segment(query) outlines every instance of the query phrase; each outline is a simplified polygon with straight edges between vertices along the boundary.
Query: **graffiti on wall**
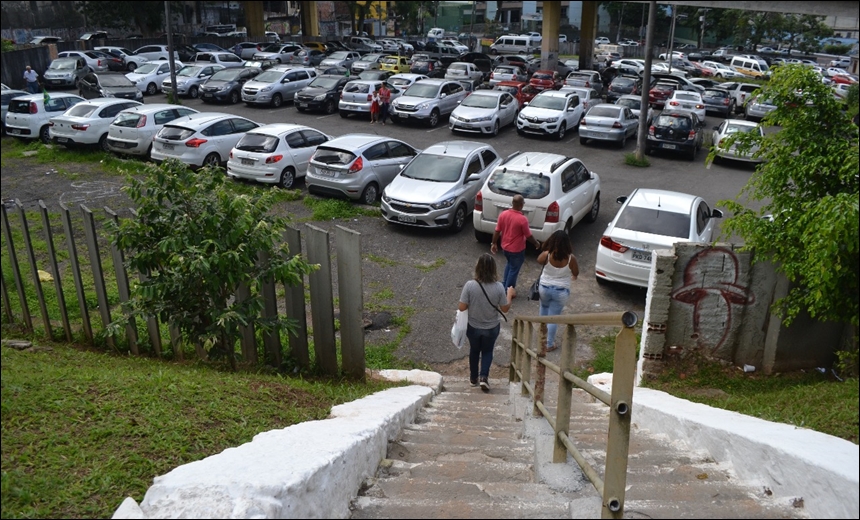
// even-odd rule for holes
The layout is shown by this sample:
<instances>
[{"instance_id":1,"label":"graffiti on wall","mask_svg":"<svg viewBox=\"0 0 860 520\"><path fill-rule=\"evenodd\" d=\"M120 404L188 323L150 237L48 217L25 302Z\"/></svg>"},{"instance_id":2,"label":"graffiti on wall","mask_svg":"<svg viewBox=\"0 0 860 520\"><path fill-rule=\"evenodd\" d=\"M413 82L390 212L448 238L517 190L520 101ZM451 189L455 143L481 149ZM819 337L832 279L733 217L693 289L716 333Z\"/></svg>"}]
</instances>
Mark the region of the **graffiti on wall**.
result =
<instances>
[{"instance_id":1,"label":"graffiti on wall","mask_svg":"<svg viewBox=\"0 0 860 520\"><path fill-rule=\"evenodd\" d=\"M693 329L699 346L708 349L712 355L722 347L732 327L733 307L749 305L755 303L755 296L748 287L738 283L739 270L737 257L731 250L720 247L703 249L690 260L684 270L683 286L672 292L671 296L673 300L693 307Z\"/></svg>"}]
</instances>

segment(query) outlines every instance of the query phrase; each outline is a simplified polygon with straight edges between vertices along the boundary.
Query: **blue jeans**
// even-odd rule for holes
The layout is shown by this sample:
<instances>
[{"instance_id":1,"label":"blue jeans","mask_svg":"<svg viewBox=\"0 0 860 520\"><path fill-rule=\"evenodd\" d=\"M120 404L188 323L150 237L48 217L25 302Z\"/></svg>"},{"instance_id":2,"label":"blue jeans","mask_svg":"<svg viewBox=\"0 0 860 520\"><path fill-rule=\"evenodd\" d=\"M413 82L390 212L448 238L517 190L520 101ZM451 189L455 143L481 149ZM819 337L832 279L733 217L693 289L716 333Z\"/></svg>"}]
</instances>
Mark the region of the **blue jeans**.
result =
<instances>
[{"instance_id":1,"label":"blue jeans","mask_svg":"<svg viewBox=\"0 0 860 520\"><path fill-rule=\"evenodd\" d=\"M35 94L39 93L39 86L38 82L27 82L26 88L30 93Z\"/></svg>"},{"instance_id":2,"label":"blue jeans","mask_svg":"<svg viewBox=\"0 0 860 520\"><path fill-rule=\"evenodd\" d=\"M557 286L546 286L542 284L539 286L540 304L539 316L555 316L560 315L570 296L570 289ZM554 346L558 324L547 324L547 348Z\"/></svg>"},{"instance_id":3,"label":"blue jeans","mask_svg":"<svg viewBox=\"0 0 860 520\"><path fill-rule=\"evenodd\" d=\"M478 379L479 375L482 377L488 377L491 364L492 364L494 345L500 333L500 324L490 329L477 329L468 324L466 334L470 344L470 352L469 356L470 368L470 379L473 381ZM480 357L480 372L478 365Z\"/></svg>"},{"instance_id":4,"label":"blue jeans","mask_svg":"<svg viewBox=\"0 0 860 520\"><path fill-rule=\"evenodd\" d=\"M525 250L514 253L503 250L503 252L507 260L502 281L504 287L507 292L507 287L515 287L520 270L525 260Z\"/></svg>"}]
</instances>

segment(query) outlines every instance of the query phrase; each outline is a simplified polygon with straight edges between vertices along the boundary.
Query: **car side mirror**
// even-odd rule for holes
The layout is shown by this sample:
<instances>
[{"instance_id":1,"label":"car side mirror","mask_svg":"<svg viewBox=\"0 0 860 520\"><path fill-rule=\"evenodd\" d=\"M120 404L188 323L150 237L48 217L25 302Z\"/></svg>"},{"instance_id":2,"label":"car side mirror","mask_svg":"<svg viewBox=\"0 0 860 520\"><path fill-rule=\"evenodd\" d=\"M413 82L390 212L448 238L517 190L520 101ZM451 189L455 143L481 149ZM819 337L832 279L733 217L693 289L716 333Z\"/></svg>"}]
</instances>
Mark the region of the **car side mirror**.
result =
<instances>
[{"instance_id":1,"label":"car side mirror","mask_svg":"<svg viewBox=\"0 0 860 520\"><path fill-rule=\"evenodd\" d=\"M621 204L622 204L627 200L627 196L621 196L616 199L616 203Z\"/></svg>"},{"instance_id":2,"label":"car side mirror","mask_svg":"<svg viewBox=\"0 0 860 520\"><path fill-rule=\"evenodd\" d=\"M290 80L286 78L281 81L283 83L289 83L290 81Z\"/></svg>"},{"instance_id":3,"label":"car side mirror","mask_svg":"<svg viewBox=\"0 0 860 520\"><path fill-rule=\"evenodd\" d=\"M524 106L528 106L529 104L529 102L524 102Z\"/></svg>"},{"instance_id":4,"label":"car side mirror","mask_svg":"<svg viewBox=\"0 0 860 520\"><path fill-rule=\"evenodd\" d=\"M440 96L440 98L444 98L447 97L447 94L443 93Z\"/></svg>"},{"instance_id":5,"label":"car side mirror","mask_svg":"<svg viewBox=\"0 0 860 520\"><path fill-rule=\"evenodd\" d=\"M724 216L722 211L718 209L713 209L711 213L710 218L723 218L723 216Z\"/></svg>"},{"instance_id":6,"label":"car side mirror","mask_svg":"<svg viewBox=\"0 0 860 520\"><path fill-rule=\"evenodd\" d=\"M481 178L479 174L471 174L465 179L464 184L466 184L477 181L481 180Z\"/></svg>"},{"instance_id":7,"label":"car side mirror","mask_svg":"<svg viewBox=\"0 0 860 520\"><path fill-rule=\"evenodd\" d=\"M715 125L712 129L715 131L718 131L720 127L718 124L716 127Z\"/></svg>"}]
</instances>

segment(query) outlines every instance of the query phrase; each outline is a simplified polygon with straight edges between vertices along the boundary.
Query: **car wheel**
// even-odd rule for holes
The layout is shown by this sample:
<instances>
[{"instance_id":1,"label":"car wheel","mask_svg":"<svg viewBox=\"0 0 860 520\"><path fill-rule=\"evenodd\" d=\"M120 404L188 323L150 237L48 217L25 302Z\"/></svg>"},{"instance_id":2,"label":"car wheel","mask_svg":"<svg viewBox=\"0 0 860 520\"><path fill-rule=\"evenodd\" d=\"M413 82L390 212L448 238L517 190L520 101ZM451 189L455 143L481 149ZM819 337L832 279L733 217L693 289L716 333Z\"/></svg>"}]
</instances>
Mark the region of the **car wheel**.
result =
<instances>
[{"instance_id":1,"label":"car wheel","mask_svg":"<svg viewBox=\"0 0 860 520\"><path fill-rule=\"evenodd\" d=\"M344 110L340 110L339 113L341 118L348 118L349 114L349 112Z\"/></svg>"},{"instance_id":2,"label":"car wheel","mask_svg":"<svg viewBox=\"0 0 860 520\"><path fill-rule=\"evenodd\" d=\"M363 191L360 199L364 204L371 205L375 203L377 199L378 193L378 188L375 183L371 182Z\"/></svg>"},{"instance_id":3,"label":"car wheel","mask_svg":"<svg viewBox=\"0 0 860 520\"><path fill-rule=\"evenodd\" d=\"M197 99L199 95L199 90L197 86L193 86L189 89L188 94L188 96L193 99Z\"/></svg>"},{"instance_id":4,"label":"car wheel","mask_svg":"<svg viewBox=\"0 0 860 520\"><path fill-rule=\"evenodd\" d=\"M559 127L558 131L556 133L556 138L557 140L561 140L564 138L566 130L566 124L562 123Z\"/></svg>"},{"instance_id":5,"label":"car wheel","mask_svg":"<svg viewBox=\"0 0 860 520\"><path fill-rule=\"evenodd\" d=\"M203 165L204 167L209 166L216 166L214 167L220 166L220 156L214 152L209 154L204 158Z\"/></svg>"},{"instance_id":6,"label":"car wheel","mask_svg":"<svg viewBox=\"0 0 860 520\"><path fill-rule=\"evenodd\" d=\"M689 158L691 161L695 161L697 155L698 149L698 147L694 145L691 151L690 152Z\"/></svg>"},{"instance_id":7,"label":"car wheel","mask_svg":"<svg viewBox=\"0 0 860 520\"><path fill-rule=\"evenodd\" d=\"M466 206L464 204L460 204L456 209L452 217L452 220L449 228L451 232L456 233L461 232L465 225L467 212Z\"/></svg>"},{"instance_id":8,"label":"car wheel","mask_svg":"<svg viewBox=\"0 0 860 520\"><path fill-rule=\"evenodd\" d=\"M279 108L283 103L283 99L281 95L279 94L275 94L272 99L272 106L275 108Z\"/></svg>"},{"instance_id":9,"label":"car wheel","mask_svg":"<svg viewBox=\"0 0 860 520\"><path fill-rule=\"evenodd\" d=\"M231 104L235 104L239 102L239 92L235 90L231 92L230 97L229 99Z\"/></svg>"},{"instance_id":10,"label":"car wheel","mask_svg":"<svg viewBox=\"0 0 860 520\"><path fill-rule=\"evenodd\" d=\"M619 148L624 149L626 144L626 142L628 137L626 133L622 133L622 138L619 143Z\"/></svg>"},{"instance_id":11,"label":"car wheel","mask_svg":"<svg viewBox=\"0 0 860 520\"><path fill-rule=\"evenodd\" d=\"M595 276L595 278L597 282L598 285L603 286L607 286L612 282L610 282L607 280L598 276Z\"/></svg>"},{"instance_id":12,"label":"car wheel","mask_svg":"<svg viewBox=\"0 0 860 520\"><path fill-rule=\"evenodd\" d=\"M282 171L279 183L279 187L283 189L291 189L295 182L295 170L291 167L287 167Z\"/></svg>"},{"instance_id":13,"label":"car wheel","mask_svg":"<svg viewBox=\"0 0 860 520\"><path fill-rule=\"evenodd\" d=\"M137 67L137 64L133 62L130 62L129 64L128 62L127 69L130 73L131 72L135 71Z\"/></svg>"},{"instance_id":14,"label":"car wheel","mask_svg":"<svg viewBox=\"0 0 860 520\"><path fill-rule=\"evenodd\" d=\"M433 109L428 120L428 126L432 128L436 127L438 124L440 116L439 112L437 109Z\"/></svg>"},{"instance_id":15,"label":"car wheel","mask_svg":"<svg viewBox=\"0 0 860 520\"><path fill-rule=\"evenodd\" d=\"M101 150L106 152L110 152L111 151L107 143L108 134L107 133L103 135L102 135L98 142L98 145Z\"/></svg>"},{"instance_id":16,"label":"car wheel","mask_svg":"<svg viewBox=\"0 0 860 520\"><path fill-rule=\"evenodd\" d=\"M585 145L587 143L588 139L584 137L580 137L580 143L581 145Z\"/></svg>"},{"instance_id":17,"label":"car wheel","mask_svg":"<svg viewBox=\"0 0 860 520\"><path fill-rule=\"evenodd\" d=\"M155 83L151 83L147 85L146 92L149 95L155 95L157 92L157 87Z\"/></svg>"},{"instance_id":18,"label":"car wheel","mask_svg":"<svg viewBox=\"0 0 860 520\"><path fill-rule=\"evenodd\" d=\"M336 110L337 108L335 104L331 99L330 101L329 101L325 104L324 108L324 112L327 114L333 114Z\"/></svg>"},{"instance_id":19,"label":"car wheel","mask_svg":"<svg viewBox=\"0 0 860 520\"><path fill-rule=\"evenodd\" d=\"M475 237L478 242L487 244L492 242L492 234L479 231L475 229Z\"/></svg>"},{"instance_id":20,"label":"car wheel","mask_svg":"<svg viewBox=\"0 0 860 520\"><path fill-rule=\"evenodd\" d=\"M42 127L41 128L39 132L39 138L43 144L47 144L51 142L49 131L49 127L50 126L46 125Z\"/></svg>"},{"instance_id":21,"label":"car wheel","mask_svg":"<svg viewBox=\"0 0 860 520\"><path fill-rule=\"evenodd\" d=\"M500 128L500 125L498 120L497 120L494 125L493 131L492 134L494 136L498 136Z\"/></svg>"},{"instance_id":22,"label":"car wheel","mask_svg":"<svg viewBox=\"0 0 860 520\"><path fill-rule=\"evenodd\" d=\"M304 113L306 109L302 108L303 107L296 106L296 110L300 113Z\"/></svg>"},{"instance_id":23,"label":"car wheel","mask_svg":"<svg viewBox=\"0 0 860 520\"><path fill-rule=\"evenodd\" d=\"M599 193L596 195L589 213L585 218L585 223L594 223L597 219L599 212L600 206L600 202Z\"/></svg>"}]
</instances>

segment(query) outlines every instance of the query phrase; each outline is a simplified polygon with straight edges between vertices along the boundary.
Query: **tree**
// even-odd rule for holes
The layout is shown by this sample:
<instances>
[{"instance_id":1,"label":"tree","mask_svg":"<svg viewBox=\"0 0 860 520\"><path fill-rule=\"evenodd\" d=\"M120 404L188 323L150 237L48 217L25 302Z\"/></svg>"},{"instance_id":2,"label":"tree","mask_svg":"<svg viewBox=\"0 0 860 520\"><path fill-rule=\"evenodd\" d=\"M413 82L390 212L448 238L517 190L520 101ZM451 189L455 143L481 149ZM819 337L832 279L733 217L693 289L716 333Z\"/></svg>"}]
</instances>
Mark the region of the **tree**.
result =
<instances>
[{"instance_id":1,"label":"tree","mask_svg":"<svg viewBox=\"0 0 860 520\"><path fill-rule=\"evenodd\" d=\"M164 26L164 1L111 2L86 1L81 3L81 11L86 17L90 27L108 27L133 30L145 35L161 30ZM171 11L180 12L182 6L176 7L171 4Z\"/></svg>"},{"instance_id":2,"label":"tree","mask_svg":"<svg viewBox=\"0 0 860 520\"><path fill-rule=\"evenodd\" d=\"M806 15L792 15L790 14L785 16L784 32L791 48L796 48L805 53L817 52L820 45L819 39L833 35L833 30L822 22L826 18L822 16Z\"/></svg>"},{"instance_id":3,"label":"tree","mask_svg":"<svg viewBox=\"0 0 860 520\"><path fill-rule=\"evenodd\" d=\"M414 34L423 32L421 25L423 16L427 13L431 16L435 15L436 1L416 1L404 2L400 2L394 2L392 7L393 13L397 16L400 21L401 29L404 33Z\"/></svg>"},{"instance_id":4,"label":"tree","mask_svg":"<svg viewBox=\"0 0 860 520\"><path fill-rule=\"evenodd\" d=\"M769 132L763 138L752 132L733 136L725 145L737 144L741 150L759 148L755 155L764 160L736 200L719 202L735 215L728 219L723 228L724 237L737 233L746 241L745 247L755 249L755 261L770 260L792 285L786 297L775 303L774 309L788 325L802 310L817 319L851 323L856 329L860 309L858 279L858 222L860 218L858 211L858 128L814 70L800 65L785 65L775 69L771 80L760 89L760 96L771 101L777 108L764 118L762 125L779 127L779 131ZM745 197L753 206L763 203L760 210L751 209L740 201Z\"/></svg>"},{"instance_id":5,"label":"tree","mask_svg":"<svg viewBox=\"0 0 860 520\"><path fill-rule=\"evenodd\" d=\"M145 274L147 278L135 286L127 305L127 317L155 316L177 328L194 344L202 344L212 351L224 353L235 369L234 351L240 325L252 325L264 331L291 330L295 323L284 316L270 321L260 316L263 304L259 289L261 280L270 279L293 285L315 268L298 256L288 259L288 249L281 237L286 225L284 218L268 215L274 193L270 190L258 195L241 195L228 188L223 172L215 168L205 168L195 174L179 161L169 160L159 166L149 165L143 181L130 177L124 190L136 205L138 217L110 226L113 233L112 242L126 253L126 264L131 271ZM251 296L241 301L234 297L242 284L251 288ZM123 329L125 320L116 320L109 330L115 333Z\"/></svg>"}]
</instances>

